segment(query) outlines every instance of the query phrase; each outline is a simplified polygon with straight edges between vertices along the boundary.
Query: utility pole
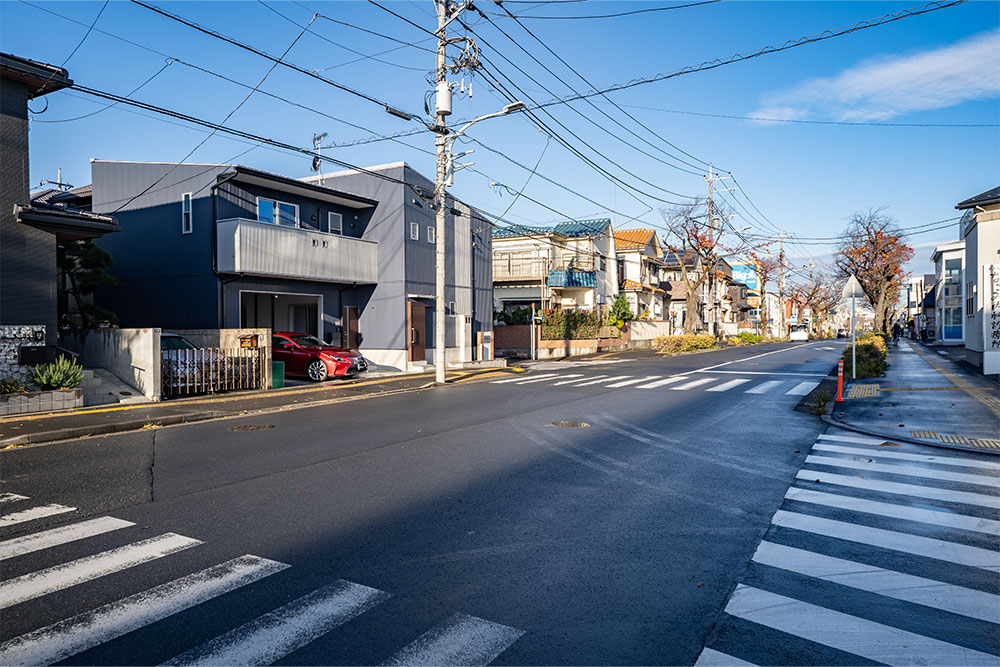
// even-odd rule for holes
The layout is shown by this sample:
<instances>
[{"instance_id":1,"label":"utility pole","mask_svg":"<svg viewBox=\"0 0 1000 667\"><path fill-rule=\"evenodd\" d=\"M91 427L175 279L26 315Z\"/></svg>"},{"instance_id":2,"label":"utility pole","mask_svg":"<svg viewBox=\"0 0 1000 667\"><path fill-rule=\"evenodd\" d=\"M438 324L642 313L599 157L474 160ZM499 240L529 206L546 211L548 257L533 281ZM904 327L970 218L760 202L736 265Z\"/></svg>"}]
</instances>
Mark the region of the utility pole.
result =
<instances>
[{"instance_id":1,"label":"utility pole","mask_svg":"<svg viewBox=\"0 0 1000 667\"><path fill-rule=\"evenodd\" d=\"M437 35L438 39L435 67L437 132L436 143L435 214L435 280L436 284L435 303L435 380L437 384L445 384L446 356L445 276L446 248L446 162L447 136L446 119L451 113L451 89L446 77L447 73L446 58L448 11L448 0L435 0L438 22Z\"/></svg>"},{"instance_id":2,"label":"utility pole","mask_svg":"<svg viewBox=\"0 0 1000 667\"><path fill-rule=\"evenodd\" d=\"M783 250L783 243L784 233L782 227L779 233L779 310L780 314L779 321L779 333L782 339L785 335L785 310L784 287L784 280L785 262Z\"/></svg>"},{"instance_id":3,"label":"utility pole","mask_svg":"<svg viewBox=\"0 0 1000 667\"><path fill-rule=\"evenodd\" d=\"M714 188L714 181L729 179L731 175L722 177L714 175L713 164L709 163L708 175L705 179L708 183L708 225L709 257L711 266L708 281L709 299L712 310L712 332L717 338L719 333L719 313L720 307L716 306L717 297L716 292L715 278L717 263L715 248L715 244L717 240L715 233ZM720 227L718 238L722 237L722 231ZM721 299L719 299L719 306L721 306Z\"/></svg>"}]
</instances>

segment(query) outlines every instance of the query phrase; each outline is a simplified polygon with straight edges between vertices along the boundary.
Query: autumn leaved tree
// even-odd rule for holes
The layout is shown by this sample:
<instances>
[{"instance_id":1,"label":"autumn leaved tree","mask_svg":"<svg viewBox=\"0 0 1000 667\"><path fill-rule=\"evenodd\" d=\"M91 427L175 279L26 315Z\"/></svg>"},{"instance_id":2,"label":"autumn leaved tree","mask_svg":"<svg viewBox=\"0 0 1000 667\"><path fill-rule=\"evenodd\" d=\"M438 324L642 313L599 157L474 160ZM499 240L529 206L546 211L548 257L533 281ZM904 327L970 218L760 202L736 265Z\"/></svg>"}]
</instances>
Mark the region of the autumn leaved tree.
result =
<instances>
[{"instance_id":1,"label":"autumn leaved tree","mask_svg":"<svg viewBox=\"0 0 1000 667\"><path fill-rule=\"evenodd\" d=\"M822 322L828 312L839 302L842 282L838 277L827 273L820 273L811 277L809 283L797 284L792 285L790 290L792 298L797 303L801 322L802 309L808 307L812 313L811 328L813 333L820 333L822 329Z\"/></svg>"},{"instance_id":2,"label":"autumn leaved tree","mask_svg":"<svg viewBox=\"0 0 1000 667\"><path fill-rule=\"evenodd\" d=\"M843 277L854 275L858 280L865 294L875 311L875 330L887 331L888 315L898 297L908 274L902 268L913 256L913 248L906 244L904 236L892 217L885 214L883 207L855 213L840 238L839 247L835 256L835 264Z\"/></svg>"},{"instance_id":3,"label":"autumn leaved tree","mask_svg":"<svg viewBox=\"0 0 1000 667\"><path fill-rule=\"evenodd\" d=\"M766 299L766 289L768 284L777 281L780 271L779 258L766 254L766 244L760 248L749 250L747 255L751 263L756 265L758 281L758 287L760 294L760 319L764 333L769 332Z\"/></svg>"}]
</instances>

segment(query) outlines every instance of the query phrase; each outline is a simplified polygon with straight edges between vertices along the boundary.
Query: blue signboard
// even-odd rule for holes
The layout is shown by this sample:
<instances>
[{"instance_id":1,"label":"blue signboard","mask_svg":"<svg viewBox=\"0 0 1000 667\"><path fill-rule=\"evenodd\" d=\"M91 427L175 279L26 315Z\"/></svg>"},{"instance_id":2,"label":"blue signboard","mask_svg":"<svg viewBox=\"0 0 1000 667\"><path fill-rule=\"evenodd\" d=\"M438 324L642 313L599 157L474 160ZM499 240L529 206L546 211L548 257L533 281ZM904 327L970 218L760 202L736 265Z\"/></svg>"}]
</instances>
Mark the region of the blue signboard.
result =
<instances>
[{"instance_id":1,"label":"blue signboard","mask_svg":"<svg viewBox=\"0 0 1000 667\"><path fill-rule=\"evenodd\" d=\"M758 289L757 264L732 264L732 276L734 281L744 283L749 289L754 290Z\"/></svg>"}]
</instances>

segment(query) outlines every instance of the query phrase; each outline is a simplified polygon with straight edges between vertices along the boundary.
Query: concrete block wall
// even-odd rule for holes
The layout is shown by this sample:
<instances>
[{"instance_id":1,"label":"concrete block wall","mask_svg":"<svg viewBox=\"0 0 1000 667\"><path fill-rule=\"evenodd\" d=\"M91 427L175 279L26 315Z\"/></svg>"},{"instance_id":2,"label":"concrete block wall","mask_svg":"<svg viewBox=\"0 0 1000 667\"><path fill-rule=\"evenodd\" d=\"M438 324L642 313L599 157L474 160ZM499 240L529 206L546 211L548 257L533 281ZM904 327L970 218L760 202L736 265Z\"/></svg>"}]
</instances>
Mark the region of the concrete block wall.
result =
<instances>
[{"instance_id":1,"label":"concrete block wall","mask_svg":"<svg viewBox=\"0 0 1000 667\"><path fill-rule=\"evenodd\" d=\"M104 368L151 400L159 400L161 392L160 328L144 328L142 329L99 329L89 331L83 339L77 336L66 340L67 346L79 352L84 366Z\"/></svg>"}]
</instances>

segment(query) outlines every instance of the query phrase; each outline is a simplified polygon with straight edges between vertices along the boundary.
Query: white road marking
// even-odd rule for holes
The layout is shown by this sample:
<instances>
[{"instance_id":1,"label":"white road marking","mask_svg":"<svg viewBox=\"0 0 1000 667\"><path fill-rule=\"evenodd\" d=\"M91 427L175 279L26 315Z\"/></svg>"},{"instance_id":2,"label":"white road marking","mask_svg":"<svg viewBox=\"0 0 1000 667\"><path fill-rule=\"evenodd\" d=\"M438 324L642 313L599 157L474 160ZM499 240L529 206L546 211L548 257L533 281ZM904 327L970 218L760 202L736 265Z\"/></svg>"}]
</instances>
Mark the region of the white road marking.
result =
<instances>
[{"instance_id":1,"label":"white road marking","mask_svg":"<svg viewBox=\"0 0 1000 667\"><path fill-rule=\"evenodd\" d=\"M796 548L764 541L760 545L752 558L756 562L858 589L994 623L1000 623L1000 596L852 561L837 558Z\"/></svg>"},{"instance_id":2,"label":"white road marking","mask_svg":"<svg viewBox=\"0 0 1000 667\"><path fill-rule=\"evenodd\" d=\"M815 388L820 382L808 381L800 383L785 393L786 395L803 396L807 394Z\"/></svg>"},{"instance_id":3,"label":"white road marking","mask_svg":"<svg viewBox=\"0 0 1000 667\"><path fill-rule=\"evenodd\" d=\"M983 569L993 572L1000 572L1000 553L994 551L941 540L818 517L779 510L775 514L771 524L820 535L940 560L955 564Z\"/></svg>"},{"instance_id":4,"label":"white road marking","mask_svg":"<svg viewBox=\"0 0 1000 667\"><path fill-rule=\"evenodd\" d=\"M715 378L699 378L701 379L696 379L681 385L671 387L668 389L675 391L682 391L694 388L707 383L715 381Z\"/></svg>"},{"instance_id":5,"label":"white road marking","mask_svg":"<svg viewBox=\"0 0 1000 667\"><path fill-rule=\"evenodd\" d=\"M198 545L201 541L171 533L159 536L7 580L0 583L0 609L5 608L88 581Z\"/></svg>"},{"instance_id":6,"label":"white road marking","mask_svg":"<svg viewBox=\"0 0 1000 667\"><path fill-rule=\"evenodd\" d=\"M996 666L1000 661L998 657L804 602L740 584L724 610L729 614L837 649L890 665L940 664L983 665Z\"/></svg>"},{"instance_id":7,"label":"white road marking","mask_svg":"<svg viewBox=\"0 0 1000 667\"><path fill-rule=\"evenodd\" d=\"M826 346L822 346L824 347L819 347L816 349L820 350L827 351L832 351L836 349L837 348Z\"/></svg>"},{"instance_id":8,"label":"white road marking","mask_svg":"<svg viewBox=\"0 0 1000 667\"><path fill-rule=\"evenodd\" d=\"M674 376L637 386L636 389L649 389L656 388L677 382L690 379L688 377L681 375L683 376Z\"/></svg>"},{"instance_id":9,"label":"white road marking","mask_svg":"<svg viewBox=\"0 0 1000 667\"><path fill-rule=\"evenodd\" d=\"M953 513L949 511L938 511L871 500L793 487L784 495L788 499L858 512L932 524L938 526L984 533L1000 537L1000 521Z\"/></svg>"},{"instance_id":10,"label":"white road marking","mask_svg":"<svg viewBox=\"0 0 1000 667\"><path fill-rule=\"evenodd\" d=\"M813 377L824 378L828 375L821 373L789 372L765 371L748 371L750 370L738 371L706 370L697 370L689 372L702 372L716 374L758 375L781 376L806 377Z\"/></svg>"},{"instance_id":11,"label":"white road marking","mask_svg":"<svg viewBox=\"0 0 1000 667\"><path fill-rule=\"evenodd\" d=\"M166 583L126 598L14 638L0 645L0 664L38 665L55 663L204 602L290 567L285 564L251 555L246 555Z\"/></svg>"},{"instance_id":12,"label":"white road marking","mask_svg":"<svg viewBox=\"0 0 1000 667\"><path fill-rule=\"evenodd\" d=\"M852 443L872 445L880 445L888 440L882 439L878 439L854 436L831 435L825 434L821 434L818 438L828 440L833 440Z\"/></svg>"},{"instance_id":13,"label":"white road marking","mask_svg":"<svg viewBox=\"0 0 1000 667\"><path fill-rule=\"evenodd\" d=\"M608 382L619 379L625 379L630 376L609 376L602 379L595 379L579 383L573 386L579 387L586 386Z\"/></svg>"},{"instance_id":14,"label":"white road marking","mask_svg":"<svg viewBox=\"0 0 1000 667\"><path fill-rule=\"evenodd\" d=\"M795 475L798 479L821 482L850 487L935 500L967 504L985 507L993 509L1000 509L1000 496L995 496L926 486L876 480L871 480L853 476L849 476L810 470L801 470Z\"/></svg>"},{"instance_id":15,"label":"white road marking","mask_svg":"<svg viewBox=\"0 0 1000 667\"><path fill-rule=\"evenodd\" d=\"M526 384L551 380L552 378L548 376L537 376L530 379L523 380L515 384ZM566 374L564 375L560 375L557 377L566 378L576 378L583 377L583 374Z\"/></svg>"},{"instance_id":16,"label":"white road marking","mask_svg":"<svg viewBox=\"0 0 1000 667\"><path fill-rule=\"evenodd\" d=\"M749 379L741 379L734 379L723 383L723 384L707 389L708 392L723 392L743 384L750 381Z\"/></svg>"},{"instance_id":17,"label":"white road marking","mask_svg":"<svg viewBox=\"0 0 1000 667\"><path fill-rule=\"evenodd\" d=\"M695 663L695 667L735 667L752 666L754 663L747 662L724 653L705 647Z\"/></svg>"},{"instance_id":18,"label":"white road marking","mask_svg":"<svg viewBox=\"0 0 1000 667\"><path fill-rule=\"evenodd\" d=\"M632 379L619 382L613 384L607 385L610 388L615 388L622 387L642 382L651 381L655 380L662 376L647 376L647 377Z\"/></svg>"},{"instance_id":19,"label":"white road marking","mask_svg":"<svg viewBox=\"0 0 1000 667\"><path fill-rule=\"evenodd\" d=\"M948 356L948 354L946 351L940 350L936 352L939 353L937 354L944 356Z\"/></svg>"},{"instance_id":20,"label":"white road marking","mask_svg":"<svg viewBox=\"0 0 1000 667\"><path fill-rule=\"evenodd\" d=\"M499 384L505 383L522 382L526 379L522 374L516 377L493 381L492 383ZM550 373L534 376L534 379L541 379L546 378L553 377L557 375L556 373Z\"/></svg>"},{"instance_id":21,"label":"white road marking","mask_svg":"<svg viewBox=\"0 0 1000 667\"><path fill-rule=\"evenodd\" d=\"M77 508L54 504L48 505L38 506L9 514L3 515L0 519L0 528L6 527L20 523L56 515L73 511Z\"/></svg>"},{"instance_id":22,"label":"white road marking","mask_svg":"<svg viewBox=\"0 0 1000 667\"><path fill-rule=\"evenodd\" d=\"M991 486L996 486L999 480L995 477L985 475L962 473L892 464L883 464L872 462L829 457L816 455L808 455L805 461L808 464L821 465L892 474L936 480L943 480Z\"/></svg>"},{"instance_id":23,"label":"white road marking","mask_svg":"<svg viewBox=\"0 0 1000 667\"><path fill-rule=\"evenodd\" d=\"M355 583L340 580L287 604L168 661L164 665L269 665L391 597L388 593Z\"/></svg>"},{"instance_id":24,"label":"white road marking","mask_svg":"<svg viewBox=\"0 0 1000 667\"><path fill-rule=\"evenodd\" d=\"M5 503L18 501L22 500L26 500L29 498L18 494L10 493L0 493L0 504Z\"/></svg>"},{"instance_id":25,"label":"white road marking","mask_svg":"<svg viewBox=\"0 0 1000 667\"><path fill-rule=\"evenodd\" d=\"M743 393L752 394L762 394L770 391L779 385L783 384L783 381L767 381L748 390Z\"/></svg>"},{"instance_id":26,"label":"white road marking","mask_svg":"<svg viewBox=\"0 0 1000 667\"><path fill-rule=\"evenodd\" d=\"M744 358L718 364L693 371L690 372L706 371L738 363L742 363L748 361L770 355L794 350L806 346L805 344L800 344L771 351Z\"/></svg>"},{"instance_id":27,"label":"white road marking","mask_svg":"<svg viewBox=\"0 0 1000 667\"><path fill-rule=\"evenodd\" d=\"M525 633L521 630L463 614L455 614L441 625L427 632L402 649L383 664L415 666L445 665L484 666L490 663Z\"/></svg>"},{"instance_id":28,"label":"white road marking","mask_svg":"<svg viewBox=\"0 0 1000 667\"><path fill-rule=\"evenodd\" d=\"M134 525L135 523L111 517L100 517L65 526L51 529L7 540L0 542L0 560L22 555Z\"/></svg>"},{"instance_id":29,"label":"white road marking","mask_svg":"<svg viewBox=\"0 0 1000 667\"><path fill-rule=\"evenodd\" d=\"M555 382L553 386L557 386L565 384L573 384L585 381L584 380L576 379L570 380L564 380L559 382ZM604 375L598 375L596 376L589 376L589 379L608 378L610 376Z\"/></svg>"},{"instance_id":30,"label":"white road marking","mask_svg":"<svg viewBox=\"0 0 1000 667\"><path fill-rule=\"evenodd\" d=\"M956 466L961 467L969 467L996 470L1000 470L1000 464L984 461L947 456L932 456L895 451L891 448L883 447L876 449L869 449L817 443L813 447L814 451L828 451L867 457L877 457ZM1000 478L995 478L999 483Z\"/></svg>"}]
</instances>

